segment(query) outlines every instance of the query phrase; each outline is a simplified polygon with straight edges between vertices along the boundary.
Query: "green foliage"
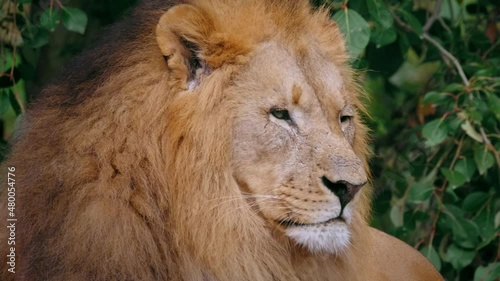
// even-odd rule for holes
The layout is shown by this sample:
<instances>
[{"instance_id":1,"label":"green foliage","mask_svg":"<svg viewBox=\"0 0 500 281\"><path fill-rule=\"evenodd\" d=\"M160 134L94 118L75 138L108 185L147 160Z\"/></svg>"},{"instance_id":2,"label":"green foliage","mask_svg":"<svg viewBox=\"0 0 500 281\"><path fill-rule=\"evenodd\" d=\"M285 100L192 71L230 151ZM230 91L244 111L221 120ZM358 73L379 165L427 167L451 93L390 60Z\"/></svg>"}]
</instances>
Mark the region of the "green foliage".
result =
<instances>
[{"instance_id":1,"label":"green foliage","mask_svg":"<svg viewBox=\"0 0 500 281\"><path fill-rule=\"evenodd\" d=\"M62 22L64 25L68 30L84 34L88 19L85 13L79 9L75 8L63 8L61 18L62 18Z\"/></svg>"},{"instance_id":2,"label":"green foliage","mask_svg":"<svg viewBox=\"0 0 500 281\"><path fill-rule=\"evenodd\" d=\"M32 98L34 93L38 92L41 86L56 73L60 71L62 64L87 46L88 38L92 38L105 25L116 21L121 14L135 2L134 0L123 0L119 1L109 0L45 0L41 1L23 0L0 0L0 5L2 9L0 13L0 23L5 33L0 35L0 162L6 153L8 139L12 138L17 117L21 115Z\"/></svg>"},{"instance_id":3,"label":"green foliage","mask_svg":"<svg viewBox=\"0 0 500 281\"><path fill-rule=\"evenodd\" d=\"M313 4L327 6L344 34L347 47L352 57L353 66L364 70L366 90L370 93L369 112L376 156L372 163L375 178L374 217L373 225L413 245L437 267L447 280L491 281L500 279L499 246L500 206L500 38L500 21L496 0L311 0ZM38 1L36 5L30 0L7 0L16 8L0 19L1 23L14 22L10 39L0 41L0 120L1 127L0 150L6 148L6 141L11 138L16 116L22 113L33 92L59 69L62 63L85 47L90 38L104 25L114 22L134 1L90 0L61 5L60 1Z\"/></svg>"},{"instance_id":4,"label":"green foliage","mask_svg":"<svg viewBox=\"0 0 500 281\"><path fill-rule=\"evenodd\" d=\"M7 146L7 141L13 134L15 119L24 112L27 101L26 88L26 82L31 80L35 74L35 68L38 67L41 48L49 43L49 33L54 32L61 22L69 30L83 33L87 24L87 16L81 9L65 7L58 1L51 1L46 3L46 7L33 7L34 13L30 13L32 9L32 1L28 0L19 1L5 0L1 3L5 9L5 14L0 19L3 24L10 22L14 24L7 25L6 30L11 36L7 36L0 40L0 71L2 75L0 79L0 131L2 135L0 142L0 160L3 159L4 152Z\"/></svg>"},{"instance_id":5,"label":"green foliage","mask_svg":"<svg viewBox=\"0 0 500 281\"><path fill-rule=\"evenodd\" d=\"M364 49L367 45L369 41L370 37L370 31L368 23L359 15L356 11L347 9L342 9L335 13L332 18L337 22L340 28L345 35L346 44L350 53L353 57L357 57Z\"/></svg>"}]
</instances>

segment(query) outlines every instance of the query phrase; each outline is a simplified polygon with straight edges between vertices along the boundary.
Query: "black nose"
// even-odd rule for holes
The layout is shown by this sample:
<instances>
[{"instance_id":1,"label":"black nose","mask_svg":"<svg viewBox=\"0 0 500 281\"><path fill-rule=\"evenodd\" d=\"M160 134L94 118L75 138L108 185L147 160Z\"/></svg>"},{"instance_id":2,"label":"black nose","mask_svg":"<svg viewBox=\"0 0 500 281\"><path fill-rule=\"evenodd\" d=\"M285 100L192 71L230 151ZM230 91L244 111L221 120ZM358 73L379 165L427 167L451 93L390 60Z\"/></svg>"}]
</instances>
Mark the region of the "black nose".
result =
<instances>
[{"instance_id":1,"label":"black nose","mask_svg":"<svg viewBox=\"0 0 500 281\"><path fill-rule=\"evenodd\" d=\"M332 192L337 196L338 196L341 204L342 209L349 203L360 189L365 183L358 185L354 185L345 181L339 180L341 181L331 182L327 177L323 176L322 179L322 183Z\"/></svg>"}]
</instances>

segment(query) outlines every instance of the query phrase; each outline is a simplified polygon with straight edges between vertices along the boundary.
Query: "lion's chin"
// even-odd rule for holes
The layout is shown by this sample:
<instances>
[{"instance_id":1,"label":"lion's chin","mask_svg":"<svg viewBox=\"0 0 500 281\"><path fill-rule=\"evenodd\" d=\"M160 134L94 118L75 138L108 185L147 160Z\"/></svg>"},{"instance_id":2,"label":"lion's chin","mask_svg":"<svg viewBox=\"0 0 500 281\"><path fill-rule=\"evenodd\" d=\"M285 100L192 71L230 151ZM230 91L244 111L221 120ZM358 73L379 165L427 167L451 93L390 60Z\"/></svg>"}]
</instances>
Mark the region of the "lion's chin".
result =
<instances>
[{"instance_id":1,"label":"lion's chin","mask_svg":"<svg viewBox=\"0 0 500 281\"><path fill-rule=\"evenodd\" d=\"M325 253L338 254L343 252L349 244L351 235L347 222L337 219L327 223L303 225L291 226L286 228L285 233L287 236L298 244L303 246L313 253Z\"/></svg>"}]
</instances>

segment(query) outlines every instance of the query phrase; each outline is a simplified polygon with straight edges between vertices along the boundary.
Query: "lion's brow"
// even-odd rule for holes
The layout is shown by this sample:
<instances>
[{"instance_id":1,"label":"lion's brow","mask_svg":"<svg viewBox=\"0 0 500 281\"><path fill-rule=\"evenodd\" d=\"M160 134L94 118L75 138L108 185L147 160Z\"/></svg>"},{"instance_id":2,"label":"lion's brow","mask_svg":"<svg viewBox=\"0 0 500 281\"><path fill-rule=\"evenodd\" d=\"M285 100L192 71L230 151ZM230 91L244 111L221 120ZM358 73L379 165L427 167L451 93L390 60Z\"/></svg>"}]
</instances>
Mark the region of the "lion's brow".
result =
<instances>
[{"instance_id":1,"label":"lion's brow","mask_svg":"<svg viewBox=\"0 0 500 281\"><path fill-rule=\"evenodd\" d=\"M299 103L302 92L302 89L298 86L295 84L294 83L292 90L292 101L294 105L297 105Z\"/></svg>"}]
</instances>

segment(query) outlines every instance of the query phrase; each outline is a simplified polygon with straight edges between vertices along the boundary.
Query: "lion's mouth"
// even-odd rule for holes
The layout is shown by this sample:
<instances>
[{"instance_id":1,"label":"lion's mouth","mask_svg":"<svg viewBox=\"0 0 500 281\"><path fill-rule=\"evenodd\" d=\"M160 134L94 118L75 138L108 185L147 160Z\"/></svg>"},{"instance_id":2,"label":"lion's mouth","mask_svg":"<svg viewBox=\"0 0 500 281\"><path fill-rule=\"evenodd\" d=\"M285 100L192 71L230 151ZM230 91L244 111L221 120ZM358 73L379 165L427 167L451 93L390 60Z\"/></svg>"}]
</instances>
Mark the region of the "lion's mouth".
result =
<instances>
[{"instance_id":1,"label":"lion's mouth","mask_svg":"<svg viewBox=\"0 0 500 281\"><path fill-rule=\"evenodd\" d=\"M331 223L335 221L343 222L345 223L346 222L344 218L340 216L338 216L322 222L316 223L302 223L296 222L292 220L278 220L276 221L278 224L279 225L286 228L293 227L314 226L318 226L325 225Z\"/></svg>"}]
</instances>

